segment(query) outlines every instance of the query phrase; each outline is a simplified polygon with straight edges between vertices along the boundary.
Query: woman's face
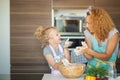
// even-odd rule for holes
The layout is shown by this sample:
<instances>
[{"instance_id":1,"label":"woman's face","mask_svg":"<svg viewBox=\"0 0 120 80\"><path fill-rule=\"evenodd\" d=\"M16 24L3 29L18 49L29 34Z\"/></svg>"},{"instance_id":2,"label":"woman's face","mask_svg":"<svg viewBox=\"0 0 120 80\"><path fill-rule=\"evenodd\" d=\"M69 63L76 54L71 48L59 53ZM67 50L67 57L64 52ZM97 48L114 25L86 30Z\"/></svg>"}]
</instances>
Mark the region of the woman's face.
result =
<instances>
[{"instance_id":1,"label":"woman's face","mask_svg":"<svg viewBox=\"0 0 120 80\"><path fill-rule=\"evenodd\" d=\"M53 42L58 44L61 43L61 40L59 32L55 29L52 29L51 33L50 31L50 36Z\"/></svg>"},{"instance_id":2,"label":"woman's face","mask_svg":"<svg viewBox=\"0 0 120 80\"><path fill-rule=\"evenodd\" d=\"M92 23L90 16L88 15L86 18L86 26L85 26L88 31L89 29L89 32L94 33L94 29Z\"/></svg>"}]
</instances>

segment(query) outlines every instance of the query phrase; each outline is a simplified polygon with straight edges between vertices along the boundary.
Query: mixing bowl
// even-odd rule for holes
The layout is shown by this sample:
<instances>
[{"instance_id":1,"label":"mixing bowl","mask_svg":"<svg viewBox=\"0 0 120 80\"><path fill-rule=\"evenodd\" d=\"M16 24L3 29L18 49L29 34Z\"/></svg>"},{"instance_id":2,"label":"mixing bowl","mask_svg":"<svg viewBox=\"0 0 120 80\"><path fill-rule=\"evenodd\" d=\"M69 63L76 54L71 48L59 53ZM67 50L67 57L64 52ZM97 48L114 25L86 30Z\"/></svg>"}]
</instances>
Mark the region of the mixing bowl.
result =
<instances>
[{"instance_id":1,"label":"mixing bowl","mask_svg":"<svg viewBox=\"0 0 120 80\"><path fill-rule=\"evenodd\" d=\"M59 66L59 69L62 75L67 78L78 78L79 77L84 73L86 65L84 64L75 63L71 63L71 65L64 66L63 64Z\"/></svg>"}]
</instances>

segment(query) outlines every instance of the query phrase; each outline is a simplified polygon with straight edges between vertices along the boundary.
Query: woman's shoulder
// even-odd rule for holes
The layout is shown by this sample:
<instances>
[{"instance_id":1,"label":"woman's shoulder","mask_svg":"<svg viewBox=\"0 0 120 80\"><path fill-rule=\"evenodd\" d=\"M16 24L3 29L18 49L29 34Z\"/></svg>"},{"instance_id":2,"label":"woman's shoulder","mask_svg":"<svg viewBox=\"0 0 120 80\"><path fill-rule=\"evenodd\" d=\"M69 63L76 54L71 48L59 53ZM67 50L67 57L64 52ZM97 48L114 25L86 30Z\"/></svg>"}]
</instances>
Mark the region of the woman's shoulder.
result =
<instances>
[{"instance_id":1,"label":"woman's shoulder","mask_svg":"<svg viewBox=\"0 0 120 80\"><path fill-rule=\"evenodd\" d=\"M112 29L109 33L108 38L109 40L115 33L119 33L118 29L116 28Z\"/></svg>"},{"instance_id":2,"label":"woman's shoulder","mask_svg":"<svg viewBox=\"0 0 120 80\"><path fill-rule=\"evenodd\" d=\"M85 30L84 33L85 37L91 40L91 38L94 36L87 30Z\"/></svg>"},{"instance_id":3,"label":"woman's shoulder","mask_svg":"<svg viewBox=\"0 0 120 80\"><path fill-rule=\"evenodd\" d=\"M87 30L85 30L84 33L86 35L92 36L92 34Z\"/></svg>"},{"instance_id":4,"label":"woman's shoulder","mask_svg":"<svg viewBox=\"0 0 120 80\"><path fill-rule=\"evenodd\" d=\"M119 32L117 28L113 28L110 32L110 33L114 33Z\"/></svg>"},{"instance_id":5,"label":"woman's shoulder","mask_svg":"<svg viewBox=\"0 0 120 80\"><path fill-rule=\"evenodd\" d=\"M83 32L85 33L89 33L89 31L87 29Z\"/></svg>"}]
</instances>

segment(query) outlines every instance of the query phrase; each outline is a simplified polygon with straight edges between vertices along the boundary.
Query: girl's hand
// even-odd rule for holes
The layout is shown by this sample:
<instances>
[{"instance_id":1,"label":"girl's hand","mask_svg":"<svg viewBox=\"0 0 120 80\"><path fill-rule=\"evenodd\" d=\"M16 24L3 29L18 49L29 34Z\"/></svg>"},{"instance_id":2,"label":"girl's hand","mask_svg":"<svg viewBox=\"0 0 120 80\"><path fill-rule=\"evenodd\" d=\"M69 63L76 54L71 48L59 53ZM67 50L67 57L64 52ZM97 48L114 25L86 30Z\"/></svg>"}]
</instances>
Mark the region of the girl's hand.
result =
<instances>
[{"instance_id":1,"label":"girl's hand","mask_svg":"<svg viewBox=\"0 0 120 80\"><path fill-rule=\"evenodd\" d=\"M64 47L68 47L72 45L73 42L68 40L70 39L68 38L65 42L65 43Z\"/></svg>"},{"instance_id":2,"label":"girl's hand","mask_svg":"<svg viewBox=\"0 0 120 80\"><path fill-rule=\"evenodd\" d=\"M55 63L53 67L54 69L58 70L60 65L63 63L61 62L57 63Z\"/></svg>"}]
</instances>

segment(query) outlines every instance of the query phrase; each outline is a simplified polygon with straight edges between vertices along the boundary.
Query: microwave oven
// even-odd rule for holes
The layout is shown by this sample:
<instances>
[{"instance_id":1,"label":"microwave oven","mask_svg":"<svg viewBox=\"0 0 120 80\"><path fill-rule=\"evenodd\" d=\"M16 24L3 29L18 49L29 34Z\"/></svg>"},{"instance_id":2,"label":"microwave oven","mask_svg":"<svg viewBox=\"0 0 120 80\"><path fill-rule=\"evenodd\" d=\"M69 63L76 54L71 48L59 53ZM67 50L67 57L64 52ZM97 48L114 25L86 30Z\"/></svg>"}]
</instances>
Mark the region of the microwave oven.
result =
<instances>
[{"instance_id":1,"label":"microwave oven","mask_svg":"<svg viewBox=\"0 0 120 80\"><path fill-rule=\"evenodd\" d=\"M62 35L78 35L82 34L85 29L84 28L84 22L85 18L83 17L78 17L64 16L60 16L58 17L54 17L54 25L60 33Z\"/></svg>"}]
</instances>

